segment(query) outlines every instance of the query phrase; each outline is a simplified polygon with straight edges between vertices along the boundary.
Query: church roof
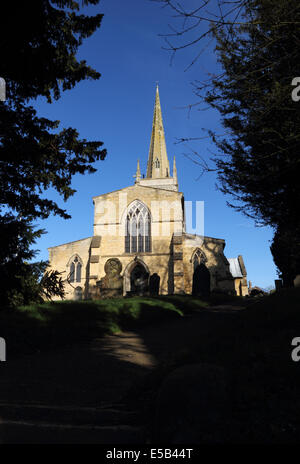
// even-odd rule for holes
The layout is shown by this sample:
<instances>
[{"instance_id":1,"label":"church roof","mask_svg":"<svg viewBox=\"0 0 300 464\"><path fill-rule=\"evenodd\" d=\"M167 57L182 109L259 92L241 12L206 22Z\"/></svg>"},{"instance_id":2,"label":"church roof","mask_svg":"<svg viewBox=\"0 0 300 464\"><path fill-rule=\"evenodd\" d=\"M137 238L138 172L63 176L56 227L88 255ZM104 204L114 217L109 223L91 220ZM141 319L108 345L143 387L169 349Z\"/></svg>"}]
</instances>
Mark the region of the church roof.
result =
<instances>
[{"instance_id":1,"label":"church roof","mask_svg":"<svg viewBox=\"0 0 300 464\"><path fill-rule=\"evenodd\" d=\"M236 278L242 278L243 276L243 275L238 258L227 258L228 261L230 265L230 271L233 277Z\"/></svg>"},{"instance_id":2,"label":"church roof","mask_svg":"<svg viewBox=\"0 0 300 464\"><path fill-rule=\"evenodd\" d=\"M221 243L225 245L225 240L223 239L207 236L202 236L197 234L193 234L185 232L183 234L185 238L193 240L194 239L200 239L205 242L204 243L208 241L212 241L217 243Z\"/></svg>"},{"instance_id":3,"label":"church roof","mask_svg":"<svg viewBox=\"0 0 300 464\"><path fill-rule=\"evenodd\" d=\"M142 188L151 189L157 191L158 189L158 188L150 185L143 185L139 183L138 183L131 186L129 186L122 188L114 190L115 191L108 192L98 195L92 197L93 200L100 197L113 194L113 193L120 192L123 190L138 188ZM178 193L179 195L183 195L183 193L178 191L179 190L174 191L167 188L164 188L164 186L160 186L159 189L159 190L163 190L170 193Z\"/></svg>"},{"instance_id":4,"label":"church roof","mask_svg":"<svg viewBox=\"0 0 300 464\"><path fill-rule=\"evenodd\" d=\"M66 242L62 244L56 246L48 247L47 249L49 250L55 248L57 248L61 247L65 245L69 245L73 243L76 243L83 242L83 241L91 239L91 241L93 237L87 237L82 239L81 239L68 242Z\"/></svg>"}]
</instances>

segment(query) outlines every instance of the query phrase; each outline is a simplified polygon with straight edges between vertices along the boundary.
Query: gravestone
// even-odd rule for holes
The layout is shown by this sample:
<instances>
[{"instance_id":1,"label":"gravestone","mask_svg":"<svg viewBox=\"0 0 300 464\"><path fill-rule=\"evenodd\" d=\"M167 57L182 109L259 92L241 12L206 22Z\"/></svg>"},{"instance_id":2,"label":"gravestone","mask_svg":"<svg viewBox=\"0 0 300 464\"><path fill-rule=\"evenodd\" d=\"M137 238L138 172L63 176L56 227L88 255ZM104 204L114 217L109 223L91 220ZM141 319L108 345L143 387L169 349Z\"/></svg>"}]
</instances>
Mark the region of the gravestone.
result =
<instances>
[{"instance_id":1,"label":"gravestone","mask_svg":"<svg viewBox=\"0 0 300 464\"><path fill-rule=\"evenodd\" d=\"M150 295L154 296L159 294L160 278L160 276L156 273L155 273L150 276L149 285L149 289Z\"/></svg>"},{"instance_id":2,"label":"gravestone","mask_svg":"<svg viewBox=\"0 0 300 464\"><path fill-rule=\"evenodd\" d=\"M294 282L294 286L296 287L300 287L300 274L299 274L295 277Z\"/></svg>"},{"instance_id":3,"label":"gravestone","mask_svg":"<svg viewBox=\"0 0 300 464\"><path fill-rule=\"evenodd\" d=\"M110 298L122 296L123 292L123 278L120 274L122 269L122 264L118 258L110 258L105 264L104 268L106 275L96 283L99 288L101 298Z\"/></svg>"}]
</instances>

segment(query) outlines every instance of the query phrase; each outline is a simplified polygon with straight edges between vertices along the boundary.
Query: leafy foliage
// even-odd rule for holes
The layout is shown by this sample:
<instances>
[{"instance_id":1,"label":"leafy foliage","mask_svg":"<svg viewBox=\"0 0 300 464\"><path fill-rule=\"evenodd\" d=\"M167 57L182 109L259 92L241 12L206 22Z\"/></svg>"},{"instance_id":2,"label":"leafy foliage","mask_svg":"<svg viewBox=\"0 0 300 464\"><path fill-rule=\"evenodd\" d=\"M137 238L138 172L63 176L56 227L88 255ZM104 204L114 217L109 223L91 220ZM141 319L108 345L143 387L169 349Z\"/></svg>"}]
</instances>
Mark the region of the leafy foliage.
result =
<instances>
[{"instance_id":1,"label":"leafy foliage","mask_svg":"<svg viewBox=\"0 0 300 464\"><path fill-rule=\"evenodd\" d=\"M285 287L289 287L293 286L293 282L296 275L299 274L300 268L300 228L292 230L283 227L277 229L274 235L271 247L271 251L275 264L282 274L283 282Z\"/></svg>"},{"instance_id":2,"label":"leafy foliage","mask_svg":"<svg viewBox=\"0 0 300 464\"><path fill-rule=\"evenodd\" d=\"M63 280L61 276L61 273L56 270L47 270L44 274L40 282L40 295L43 296L49 300L51 300L53 296L58 296L63 299L65 296L65 292L64 287Z\"/></svg>"},{"instance_id":3,"label":"leafy foliage","mask_svg":"<svg viewBox=\"0 0 300 464\"><path fill-rule=\"evenodd\" d=\"M217 170L221 192L231 196L232 200L229 205L255 220L257 225L269 225L275 229L275 240L272 250L275 262L283 274L289 273L284 280L289 281L292 274L300 273L299 262L297 253L300 227L298 208L300 197L299 181L300 173L299 147L300 143L300 103L292 100L292 81L298 74L300 55L300 4L297 0L239 0L232 2L225 0L199 0L199 5L193 9L185 9L185 0L179 3L172 0L156 0L172 9L183 22L182 28L172 28L171 33L166 34L167 48L174 53L187 47L202 45L203 39L211 38L216 43L215 52L222 71L217 75L212 72L206 82L194 82L194 90L199 100L196 104L205 105L218 110L226 135L208 131L219 152L209 162L196 153L193 159L204 171ZM202 53L202 48L191 64L195 63ZM288 260L282 256L289 256Z\"/></svg>"},{"instance_id":4,"label":"leafy foliage","mask_svg":"<svg viewBox=\"0 0 300 464\"><path fill-rule=\"evenodd\" d=\"M32 263L27 261L34 259L36 252L30 248L34 243L36 238L45 232L42 230L34 230L34 227L25 220L18 218L17 220L11 215L7 214L0 218L0 224L2 232L2 244L0 252L0 268L1 284L0 291L1 307L12 306L16 306L38 302L42 302L44 298L50 299L54 296L59 296L64 299L63 282L57 271L47 271L48 262L44 261Z\"/></svg>"},{"instance_id":5,"label":"leafy foliage","mask_svg":"<svg viewBox=\"0 0 300 464\"><path fill-rule=\"evenodd\" d=\"M291 84L299 64L300 26L300 4L293 0L280 1L275 3L269 0L255 0L247 2L244 15L252 19L252 23L238 27L232 34L229 43L225 31L216 33L218 57L225 71L223 79L213 81L214 89L207 93L206 101L220 112L223 125L229 134L226 139L210 134L223 155L215 158L222 190L243 204L230 205L254 219L257 223L275 227L275 236L271 250L276 264L282 274L285 284L290 283L300 270L299 261L299 235L300 227L298 209L300 198L299 180L300 172L299 152L300 140L300 113L298 103L293 101Z\"/></svg>"},{"instance_id":6,"label":"leafy foliage","mask_svg":"<svg viewBox=\"0 0 300 464\"><path fill-rule=\"evenodd\" d=\"M225 30L216 34L218 57L225 72L222 79L213 80L213 87L206 95L206 101L220 112L223 125L227 132L227 137L221 139L215 134L211 134L221 153L216 160L222 191L231 195L237 200L242 202L241 206L233 205L239 210L252 217L259 223L276 227L283 224L292 226L298 223L297 203L300 199L300 192L297 181L300 173L299 155L300 113L296 103L291 98L291 83L296 71L299 60L300 30L300 8L298 3L293 0L281 1L275 3L268 0L254 0L248 2L244 14L253 19L251 24L242 25L231 32L231 39L229 43Z\"/></svg>"},{"instance_id":7,"label":"leafy foliage","mask_svg":"<svg viewBox=\"0 0 300 464\"><path fill-rule=\"evenodd\" d=\"M0 271L1 285L0 290L1 306L24 304L27 301L31 300L31 298L28 299L28 294L33 292L28 289L32 287L32 275L31 268L28 261L34 257L35 252L30 249L36 238L42 234L43 230L34 231L32 226L25 220L20 218L16 218L11 214L7 213L0 217L1 238L0 261Z\"/></svg>"},{"instance_id":8,"label":"leafy foliage","mask_svg":"<svg viewBox=\"0 0 300 464\"><path fill-rule=\"evenodd\" d=\"M105 157L107 150L99 148L104 144L98 141L90 142L78 139L78 133L75 129L67 128L55 133L60 122L38 117L34 108L28 105L28 100L43 96L50 102L60 97L62 91L73 88L80 81L86 79L98 79L100 74L87 65L85 61L77 61L76 53L84 38L89 37L100 25L103 15L99 14L92 17L76 14L80 4L68 0L54 1L43 0L34 2L34 12L24 3L15 8L14 3L10 4L6 16L5 27L1 28L1 41L4 45L2 49L1 72L7 83L7 101L0 106L0 193L0 203L31 219L39 217L46 218L51 213L58 214L66 218L70 216L52 201L40 196L45 189L52 187L66 200L75 192L71 187L72 176L77 173L96 172L92 163ZM18 40L15 40L15 31L18 31ZM95 0L84 3L99 3Z\"/></svg>"},{"instance_id":9,"label":"leafy foliage","mask_svg":"<svg viewBox=\"0 0 300 464\"><path fill-rule=\"evenodd\" d=\"M76 174L92 173L97 170L92 166L95 161L105 159L106 153L102 142L80 139L77 130L73 128L64 128L58 131L59 121L53 121L39 116L29 103L38 97L45 97L49 103L59 98L62 91L71 89L79 82L86 79L99 79L100 74L82 61L77 60L76 54L84 39L92 35L101 24L102 14L91 16L78 13L80 6L78 2L67 0L35 0L29 5L22 1L17 7L13 2L6 5L5 21L2 21L0 32L1 40L1 77L5 78L7 89L7 100L0 103L0 233L6 245L1 251L0 279L4 282L3 292L7 294L6 301L17 302L20 295L26 291L24 286L34 275L25 262L35 255L29 248L42 231L33 231L31 224L36 218L46 218L52 213L69 219L67 211L45 196L45 191L50 187L54 188L66 201L75 191L71 186L72 177ZM52 289L56 278L47 274L48 283ZM82 5L97 4L100 0L85 0ZM61 292L59 278L57 291Z\"/></svg>"}]
</instances>

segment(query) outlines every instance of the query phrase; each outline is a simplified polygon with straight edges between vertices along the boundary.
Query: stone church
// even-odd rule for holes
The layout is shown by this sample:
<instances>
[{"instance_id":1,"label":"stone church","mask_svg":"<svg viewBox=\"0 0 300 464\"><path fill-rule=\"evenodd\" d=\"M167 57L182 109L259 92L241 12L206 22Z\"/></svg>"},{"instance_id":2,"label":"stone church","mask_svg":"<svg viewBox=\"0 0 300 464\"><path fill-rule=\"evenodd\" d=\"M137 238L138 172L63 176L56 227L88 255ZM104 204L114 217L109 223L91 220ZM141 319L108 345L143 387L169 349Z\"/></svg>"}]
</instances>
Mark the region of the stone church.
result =
<instances>
[{"instance_id":1,"label":"stone church","mask_svg":"<svg viewBox=\"0 0 300 464\"><path fill-rule=\"evenodd\" d=\"M49 256L50 268L61 272L64 280L67 299L81 299L136 295L183 294L207 295L212 291L244 295L248 293L246 270L241 256L227 260L224 254L225 240L221 239L187 233L185 227L185 206L183 193L179 192L175 156L171 173L167 152L158 87L156 93L152 129L146 176L142 176L138 160L134 185L108 193L93 197L94 211L94 236L49 248Z\"/></svg>"}]
</instances>

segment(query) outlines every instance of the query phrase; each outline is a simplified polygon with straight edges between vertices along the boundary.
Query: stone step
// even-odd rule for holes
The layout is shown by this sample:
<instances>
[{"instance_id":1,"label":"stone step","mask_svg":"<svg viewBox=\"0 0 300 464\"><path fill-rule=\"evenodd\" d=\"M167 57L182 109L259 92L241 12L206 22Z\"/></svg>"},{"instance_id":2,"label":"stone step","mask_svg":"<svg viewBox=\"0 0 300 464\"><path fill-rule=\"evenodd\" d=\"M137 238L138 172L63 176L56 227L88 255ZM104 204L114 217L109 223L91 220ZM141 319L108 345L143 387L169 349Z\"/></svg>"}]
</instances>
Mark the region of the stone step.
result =
<instances>
[{"instance_id":1,"label":"stone step","mask_svg":"<svg viewBox=\"0 0 300 464\"><path fill-rule=\"evenodd\" d=\"M84 407L32 404L0 403L0 420L17 422L21 421L26 422L30 421L42 423L69 424L76 425L115 426L121 424L127 424L133 426L140 425L141 420L140 415L137 411L130 410L122 408L122 405L111 405L107 407Z\"/></svg>"},{"instance_id":2,"label":"stone step","mask_svg":"<svg viewBox=\"0 0 300 464\"><path fill-rule=\"evenodd\" d=\"M109 426L57 424L53 423L23 421L1 420L0 425L0 444L116 444L131 444L135 443L144 444L146 441L145 432L143 427L124 425Z\"/></svg>"}]
</instances>

